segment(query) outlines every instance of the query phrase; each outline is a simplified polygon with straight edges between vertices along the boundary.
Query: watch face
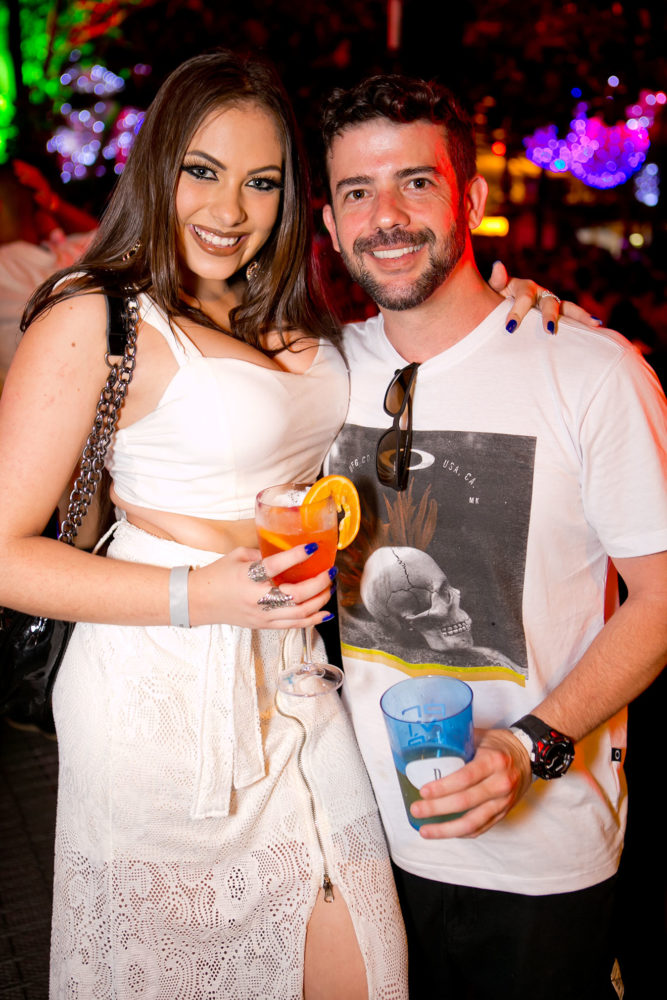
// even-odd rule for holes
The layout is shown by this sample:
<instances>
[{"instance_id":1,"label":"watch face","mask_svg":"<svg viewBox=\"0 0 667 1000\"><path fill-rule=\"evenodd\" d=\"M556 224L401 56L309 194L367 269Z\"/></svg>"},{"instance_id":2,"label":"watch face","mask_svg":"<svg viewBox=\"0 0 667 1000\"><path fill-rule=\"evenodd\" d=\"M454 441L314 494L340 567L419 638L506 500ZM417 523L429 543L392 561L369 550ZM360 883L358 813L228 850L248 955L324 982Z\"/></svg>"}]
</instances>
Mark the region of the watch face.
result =
<instances>
[{"instance_id":1,"label":"watch face","mask_svg":"<svg viewBox=\"0 0 667 1000\"><path fill-rule=\"evenodd\" d=\"M574 746L570 738L554 729L535 716L527 715L512 726L527 735L532 743L532 747L530 751L532 772L536 776L547 780L559 777L566 773L574 757Z\"/></svg>"},{"instance_id":2,"label":"watch face","mask_svg":"<svg viewBox=\"0 0 667 1000\"><path fill-rule=\"evenodd\" d=\"M574 755L571 749L572 743L566 738L562 738L564 742L548 743L539 742L535 758L535 765L539 765L546 773L539 776L546 777L558 777L565 773L571 764Z\"/></svg>"}]
</instances>

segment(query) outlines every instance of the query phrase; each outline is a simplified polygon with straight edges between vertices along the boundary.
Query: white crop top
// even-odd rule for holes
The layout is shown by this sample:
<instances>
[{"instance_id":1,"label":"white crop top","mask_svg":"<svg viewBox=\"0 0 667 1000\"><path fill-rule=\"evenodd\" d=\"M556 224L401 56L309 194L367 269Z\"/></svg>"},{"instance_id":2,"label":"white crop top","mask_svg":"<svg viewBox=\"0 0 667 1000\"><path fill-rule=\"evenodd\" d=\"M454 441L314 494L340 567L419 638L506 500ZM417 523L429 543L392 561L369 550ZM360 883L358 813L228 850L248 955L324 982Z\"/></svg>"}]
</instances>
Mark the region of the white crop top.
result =
<instances>
[{"instance_id":1,"label":"white crop top","mask_svg":"<svg viewBox=\"0 0 667 1000\"><path fill-rule=\"evenodd\" d=\"M138 297L140 318L163 334L179 366L154 411L115 433L106 461L119 500L146 508L211 519L235 520L254 516L255 495L264 487L289 481L313 482L317 477L324 457L344 421L349 399L349 381L345 363L335 346L323 340L312 365L303 375L265 368L242 359L205 357L179 328L172 329L164 313L144 294Z\"/></svg>"}]
</instances>

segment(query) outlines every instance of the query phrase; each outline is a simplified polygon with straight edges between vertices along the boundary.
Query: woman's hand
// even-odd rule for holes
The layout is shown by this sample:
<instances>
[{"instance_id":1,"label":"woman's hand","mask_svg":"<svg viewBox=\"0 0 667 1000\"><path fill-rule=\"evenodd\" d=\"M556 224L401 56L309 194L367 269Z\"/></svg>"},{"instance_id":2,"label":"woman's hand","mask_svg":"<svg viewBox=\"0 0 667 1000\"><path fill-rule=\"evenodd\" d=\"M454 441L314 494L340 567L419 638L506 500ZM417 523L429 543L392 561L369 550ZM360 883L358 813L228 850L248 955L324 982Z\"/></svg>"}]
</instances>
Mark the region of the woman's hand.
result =
<instances>
[{"instance_id":1,"label":"woman's hand","mask_svg":"<svg viewBox=\"0 0 667 1000\"><path fill-rule=\"evenodd\" d=\"M325 571L310 579L294 584L280 584L279 591L294 598L294 605L267 609L257 603L273 586L271 578L308 559L311 553L306 553L306 546L302 545L270 556L262 561L269 580L255 583L248 575L249 566L261 558L258 549L237 548L222 558L189 573L188 592L191 625L223 623L251 628L303 628L316 625L327 619L328 615L321 610L333 592L332 583L336 570Z\"/></svg>"},{"instance_id":2,"label":"woman's hand","mask_svg":"<svg viewBox=\"0 0 667 1000\"><path fill-rule=\"evenodd\" d=\"M514 298L514 305L507 317L506 329L510 334L515 330L532 307L539 307L542 313L543 329L550 334L556 334L559 315L566 316L592 328L601 327L601 321L570 301L562 301L553 293L529 279L509 278L506 268L501 261L495 261L488 284L497 292L505 298Z\"/></svg>"}]
</instances>

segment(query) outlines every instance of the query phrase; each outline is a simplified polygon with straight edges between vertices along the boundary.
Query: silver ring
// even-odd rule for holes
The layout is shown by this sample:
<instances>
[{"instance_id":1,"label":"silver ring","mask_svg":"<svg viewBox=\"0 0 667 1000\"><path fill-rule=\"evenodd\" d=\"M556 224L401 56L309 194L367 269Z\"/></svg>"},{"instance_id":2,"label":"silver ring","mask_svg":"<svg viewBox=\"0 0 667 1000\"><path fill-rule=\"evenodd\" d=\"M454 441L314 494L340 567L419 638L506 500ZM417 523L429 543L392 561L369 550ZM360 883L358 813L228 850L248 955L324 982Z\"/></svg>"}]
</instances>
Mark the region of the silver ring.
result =
<instances>
[{"instance_id":1,"label":"silver ring","mask_svg":"<svg viewBox=\"0 0 667 1000\"><path fill-rule=\"evenodd\" d=\"M544 298L553 298L559 306L561 304L561 300L556 294L549 290L543 289L539 294L537 300L539 304Z\"/></svg>"},{"instance_id":2,"label":"silver ring","mask_svg":"<svg viewBox=\"0 0 667 1000\"><path fill-rule=\"evenodd\" d=\"M266 572L263 562L260 560L252 563L248 569L248 577L254 582L267 582L269 578Z\"/></svg>"},{"instance_id":3,"label":"silver ring","mask_svg":"<svg viewBox=\"0 0 667 1000\"><path fill-rule=\"evenodd\" d=\"M263 610L268 611L294 605L294 600L292 596L284 593L274 586L270 590L257 600L257 603Z\"/></svg>"}]
</instances>

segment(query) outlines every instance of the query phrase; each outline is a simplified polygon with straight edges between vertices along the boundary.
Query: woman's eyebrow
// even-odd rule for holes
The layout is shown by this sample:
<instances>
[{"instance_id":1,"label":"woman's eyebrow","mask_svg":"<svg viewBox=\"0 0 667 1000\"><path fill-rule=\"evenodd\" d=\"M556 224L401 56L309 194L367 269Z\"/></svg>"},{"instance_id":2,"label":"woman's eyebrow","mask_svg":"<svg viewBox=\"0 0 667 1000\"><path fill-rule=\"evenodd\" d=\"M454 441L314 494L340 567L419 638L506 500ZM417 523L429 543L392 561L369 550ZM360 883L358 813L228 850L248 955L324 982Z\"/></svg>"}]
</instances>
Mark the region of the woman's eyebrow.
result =
<instances>
[{"instance_id":1,"label":"woman's eyebrow","mask_svg":"<svg viewBox=\"0 0 667 1000\"><path fill-rule=\"evenodd\" d=\"M211 155L201 150L194 149L186 152L185 156L195 156L204 159L221 170L227 170L226 165ZM248 172L250 174L256 174L268 171L275 171L282 174L282 165L268 164L267 165L255 168Z\"/></svg>"},{"instance_id":2,"label":"woman's eyebrow","mask_svg":"<svg viewBox=\"0 0 667 1000\"><path fill-rule=\"evenodd\" d=\"M227 169L224 164L211 155L201 150L191 149L186 152L185 156L197 156L205 160L223 170Z\"/></svg>"}]
</instances>

